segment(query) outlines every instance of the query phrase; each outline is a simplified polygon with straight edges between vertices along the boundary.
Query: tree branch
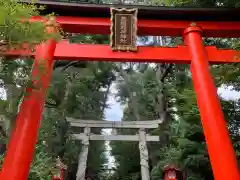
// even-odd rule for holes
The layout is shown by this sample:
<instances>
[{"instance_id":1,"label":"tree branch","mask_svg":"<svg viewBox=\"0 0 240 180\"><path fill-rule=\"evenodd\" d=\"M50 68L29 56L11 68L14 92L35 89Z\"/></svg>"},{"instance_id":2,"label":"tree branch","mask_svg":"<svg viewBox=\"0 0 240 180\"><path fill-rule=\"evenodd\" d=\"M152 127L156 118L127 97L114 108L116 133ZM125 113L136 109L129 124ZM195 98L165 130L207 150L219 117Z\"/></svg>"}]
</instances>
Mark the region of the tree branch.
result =
<instances>
[{"instance_id":1,"label":"tree branch","mask_svg":"<svg viewBox=\"0 0 240 180\"><path fill-rule=\"evenodd\" d=\"M129 96L129 100L132 107L131 107L133 111L134 115L136 119L136 121L140 121L140 115L138 111L137 103L135 97L137 96L134 93L136 92L132 92L130 88L127 83L131 82L130 81L127 73L125 72L124 71L122 67L121 66L120 64L119 71L121 75L125 81L126 82L126 86ZM130 63L131 67L132 69L132 66Z\"/></svg>"},{"instance_id":2,"label":"tree branch","mask_svg":"<svg viewBox=\"0 0 240 180\"><path fill-rule=\"evenodd\" d=\"M61 60L60 60L58 61L56 61L54 65L54 68L52 69L60 68L64 68L60 71L64 71L68 68L72 66L72 67L81 68L86 68L87 63L86 62L78 61Z\"/></svg>"},{"instance_id":3,"label":"tree branch","mask_svg":"<svg viewBox=\"0 0 240 180\"><path fill-rule=\"evenodd\" d=\"M50 108L55 108L59 105L58 104L54 104L47 101L45 103L45 107Z\"/></svg>"},{"instance_id":4,"label":"tree branch","mask_svg":"<svg viewBox=\"0 0 240 180\"><path fill-rule=\"evenodd\" d=\"M164 80L170 71L173 65L174 64L170 64L165 67L167 68L164 68L163 72L160 78L161 81L164 82Z\"/></svg>"}]
</instances>

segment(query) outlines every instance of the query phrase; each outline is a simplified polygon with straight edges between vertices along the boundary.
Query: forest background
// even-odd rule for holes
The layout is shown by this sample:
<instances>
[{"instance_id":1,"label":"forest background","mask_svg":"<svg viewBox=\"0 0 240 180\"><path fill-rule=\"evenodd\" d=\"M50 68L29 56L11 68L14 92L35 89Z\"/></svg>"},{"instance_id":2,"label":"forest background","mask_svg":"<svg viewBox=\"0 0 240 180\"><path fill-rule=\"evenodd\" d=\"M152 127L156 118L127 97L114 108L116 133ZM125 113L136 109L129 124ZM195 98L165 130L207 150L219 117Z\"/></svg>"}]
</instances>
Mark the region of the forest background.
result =
<instances>
[{"instance_id":1,"label":"forest background","mask_svg":"<svg viewBox=\"0 0 240 180\"><path fill-rule=\"evenodd\" d=\"M119 120L119 111L109 115L111 105L109 99L113 100L119 110L123 109L121 121L152 120L161 119L164 123L156 130L147 133L160 136L161 143L148 143L150 167L152 180L162 179L162 171L164 166L168 164L174 164L180 167L187 175L187 180L213 180L212 173L203 133L190 73L189 65L133 63L81 62L61 61L57 60L54 66L52 81L47 97L44 111L34 160L32 164L28 180L51 180L50 170L55 166L55 159L58 155L68 167L65 180L76 180L77 161L81 148L81 143L72 140L70 136L71 131L65 117L84 119L104 120L111 115L112 120ZM91 142L87 170L87 176L94 180L140 180L139 152L137 143L119 142L112 142L107 145L103 142ZM7 144L20 105L29 76L33 59L20 57L10 61L4 55L1 59L0 81L2 96L0 103L0 113L1 121L6 125L7 129L0 129L1 144ZM10 48L21 45L22 41L32 44L46 39L50 36L45 34L43 25L38 23L19 23L19 17L29 17L33 15L38 15L41 10L34 5L25 5L9 0L0 0L0 37L1 47ZM143 1L133 0L87 0L83 2L98 3L133 4L170 6L179 7L185 6L204 7L239 7L240 0L164 0L148 0ZM238 92L240 88L240 64L211 65L211 70L217 87L222 91ZM221 102L238 160L240 160L240 105L239 96L229 99L225 99L220 96ZM68 38L71 43L109 44L109 37L101 35L60 34L63 38ZM139 37L138 42L147 46L175 46L182 43L182 39L178 37L160 37ZM239 39L204 38L205 45L214 45L220 48L231 48L238 49L240 43ZM137 133L131 130L121 130L122 134L128 133L132 134ZM110 133L101 129L95 129L94 133ZM4 157L4 148L1 148L1 163ZM28 27L28 32L24 31Z\"/></svg>"}]
</instances>

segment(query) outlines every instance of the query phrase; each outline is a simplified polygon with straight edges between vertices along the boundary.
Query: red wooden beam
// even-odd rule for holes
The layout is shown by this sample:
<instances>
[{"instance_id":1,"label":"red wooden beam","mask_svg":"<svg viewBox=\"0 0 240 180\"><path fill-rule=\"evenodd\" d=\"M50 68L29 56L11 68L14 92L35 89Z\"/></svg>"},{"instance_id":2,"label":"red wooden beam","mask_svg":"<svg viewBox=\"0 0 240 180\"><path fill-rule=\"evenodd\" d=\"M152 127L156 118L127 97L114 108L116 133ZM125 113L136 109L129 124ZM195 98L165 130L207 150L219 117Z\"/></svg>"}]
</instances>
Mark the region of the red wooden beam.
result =
<instances>
[{"instance_id":1,"label":"red wooden beam","mask_svg":"<svg viewBox=\"0 0 240 180\"><path fill-rule=\"evenodd\" d=\"M189 49L190 54L192 58L191 66L192 77L197 99L199 110L201 116L201 120L211 163L214 177L215 180L226 180L224 179L235 180L240 179L240 175L237 162L236 157L228 131L227 126L221 106L220 102L218 98L217 91L210 73L207 53L206 52L202 40L202 30L198 27L190 27L185 30L184 39Z\"/></svg>"},{"instance_id":2,"label":"red wooden beam","mask_svg":"<svg viewBox=\"0 0 240 180\"><path fill-rule=\"evenodd\" d=\"M150 62L180 63L189 64L191 61L191 57L188 48L184 46L172 47L174 48L166 47L139 47L138 52L113 52L108 45L81 44L69 44L68 41L62 41L57 44L54 56L54 59L59 60L68 60L91 61L105 61L126 62L130 61L135 62ZM219 50L212 46L208 46L206 49L209 58L209 62L213 64L226 63L231 63L240 62L240 53L236 51L232 50ZM30 55L34 55L34 53L29 51L19 51L15 50L7 53L9 56L24 55L22 56Z\"/></svg>"},{"instance_id":3,"label":"red wooden beam","mask_svg":"<svg viewBox=\"0 0 240 180\"><path fill-rule=\"evenodd\" d=\"M56 20L61 26L65 32L77 33L96 34L110 34L110 18L96 18L76 17L72 17L56 16ZM149 20L138 20L138 35L143 36L147 35L162 36L182 36L184 29L188 27L193 22L189 21L183 21ZM240 22L210 22L212 21L205 22L194 22L203 29L204 37L240 37ZM44 19L40 16L35 16L37 17L32 17L31 21L38 21Z\"/></svg>"}]
</instances>

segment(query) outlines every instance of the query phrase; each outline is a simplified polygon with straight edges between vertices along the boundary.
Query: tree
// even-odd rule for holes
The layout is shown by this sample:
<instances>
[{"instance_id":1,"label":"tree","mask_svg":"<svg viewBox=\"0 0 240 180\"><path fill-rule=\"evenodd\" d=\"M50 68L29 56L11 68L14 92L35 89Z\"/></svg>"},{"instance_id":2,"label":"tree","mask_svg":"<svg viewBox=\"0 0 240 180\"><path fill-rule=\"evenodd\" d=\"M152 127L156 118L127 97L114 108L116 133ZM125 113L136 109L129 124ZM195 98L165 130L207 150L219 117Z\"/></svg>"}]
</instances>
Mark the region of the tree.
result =
<instances>
[{"instance_id":1,"label":"tree","mask_svg":"<svg viewBox=\"0 0 240 180\"><path fill-rule=\"evenodd\" d=\"M39 8L33 4L29 5L23 4L16 1L8 0L0 0L0 49L1 53L8 50L16 48L25 48L24 44L31 48L39 43L51 38L59 37L59 33L53 34L49 34L45 32L45 25L39 22L29 23L29 17L39 15L40 8ZM24 90L27 83L29 79L29 75L32 63L32 59L29 57L20 57L16 59L11 59L10 62L8 57L1 56L1 71L0 75L1 83L1 90L6 93L1 98L1 104L0 108L1 116L2 120L6 126L5 133L1 133L1 140L3 144L6 144L12 128L15 123L15 119L18 112L18 108L22 98L24 94ZM31 179L40 180L50 178L48 170L51 160L47 153L41 151L41 144L38 144L36 148L36 155L31 169L29 178ZM1 154L1 159L3 156Z\"/></svg>"},{"instance_id":2,"label":"tree","mask_svg":"<svg viewBox=\"0 0 240 180\"><path fill-rule=\"evenodd\" d=\"M122 64L89 62L83 63L78 61L74 62L66 60L61 62L57 60L54 66L52 81L47 98L37 145L35 158L31 168L29 179L39 180L51 178L50 172L55 165L54 159L59 156L68 167L65 180L75 179L79 153L81 148L81 143L72 140L70 134L74 131L80 132L75 129L70 129L64 117L69 116L81 119L95 119L102 120L104 116L104 109L108 106L107 101L110 86L117 76L118 92L117 97L125 106L123 121L147 120L160 119L164 122L159 129L147 133L160 136L161 143L149 144L150 167L153 180L162 178L162 170L165 165L173 163L181 167L187 174L188 180L205 179L209 180L213 178L201 124L194 91L188 65L149 64L129 63ZM33 15L38 15L40 9L33 5L25 5L8 0L0 2L0 11L6 18L0 18L0 30L3 50L18 47L25 42L34 45L51 36L44 33L44 26L40 23L19 22L19 17L28 18ZM113 149L112 154L115 158L117 167L111 177L106 177L105 165L107 161L104 154L105 146L102 142L95 142L90 144L90 148L87 175L95 179L116 179L135 180L140 179L140 170L138 146L136 143L110 143ZM12 61L2 61L1 66L2 70L0 74L1 84L6 92L6 99L1 99L1 114L4 120L14 125L14 120L29 77L28 75L31 69L32 58L21 58ZM240 102L221 100L230 132L238 157L240 156L239 131L240 124L238 123ZM218 87L225 85L239 91L239 64L231 65L216 65L211 68ZM179 1L171 0L166 4L173 6L184 6L191 5L204 7L221 6L237 6L238 1L191 1L185 0ZM70 41L76 43L88 43L109 44L108 36L95 35L97 36L65 34ZM239 40L206 38L204 43L224 47L239 47ZM150 38L144 37L140 39L154 39L147 45L174 45L175 38L161 37ZM131 130L125 130L120 133L136 134ZM93 132L99 133L102 129L94 129ZM6 141L8 133L1 138ZM153 3L159 4L161 2L157 1ZM7 56L1 59L7 60Z\"/></svg>"},{"instance_id":3,"label":"tree","mask_svg":"<svg viewBox=\"0 0 240 180\"><path fill-rule=\"evenodd\" d=\"M0 0L0 12L1 10L0 19L0 45L1 43L0 51L6 51L10 49L19 48L25 48L23 45L27 43L30 48L52 37L59 37L58 32L56 35L45 33L45 26L43 23L39 22L30 23L29 19L32 16L40 15L39 14L40 9L33 4L28 5L20 3L16 1L8 0ZM5 111L8 112L4 114L5 121L8 121L10 125L9 130L13 126L16 114L18 110L19 101L23 95L25 86L28 81L29 77L30 68L32 63L31 58L27 57L25 58L21 57L13 61L8 61L8 57L1 57L1 72L0 76L1 80L1 87L5 88L6 94L6 99L9 101L1 101L1 111ZM23 61L24 58L28 61Z\"/></svg>"},{"instance_id":4,"label":"tree","mask_svg":"<svg viewBox=\"0 0 240 180\"><path fill-rule=\"evenodd\" d=\"M76 179L76 175L78 162L78 157L81 150L81 142L74 142L70 136L70 134L74 131L79 134L79 130L70 129L65 119L65 116L82 119L91 119L102 120L104 117L104 111L107 106L107 97L110 86L115 77L112 71L113 64L109 63L95 62L87 62L83 64L66 60L63 64L58 63L53 73L52 84L49 92L46 104L47 108L45 112L48 119L55 122L54 124L55 130L49 131L52 132L46 143L48 146L48 152L54 157L60 156L68 167L66 175L66 179ZM106 163L106 159L104 154L105 148L105 144L101 142L91 142L88 161L87 176L99 179L104 179L104 177L99 176L104 170L104 166ZM95 43L95 42L102 43L105 41L105 37L93 36L93 37L79 35L81 36L68 36L70 41L76 43L84 43L88 42ZM92 129L92 133L100 133L102 129Z\"/></svg>"},{"instance_id":5,"label":"tree","mask_svg":"<svg viewBox=\"0 0 240 180\"><path fill-rule=\"evenodd\" d=\"M37 180L51 178L50 172L54 165L54 161L57 156L61 157L69 168L70 175L68 175L69 180L72 173L75 178L77 159L81 145L73 141L69 135L72 130L68 128L68 124L65 120L65 116L69 116L86 119L102 119L104 110L107 105L106 102L109 87L114 76L111 72L111 64L99 63L87 63L71 62L67 61L55 61L52 83L49 91L43 118L39 135L35 158L30 171L29 179L33 179ZM0 7L2 15L2 26L1 36L4 43L4 51L13 48L22 48L22 43L28 43L29 46L35 45L54 36L45 33L45 26L41 23L30 23L27 21L19 21L22 19L29 19L31 16L38 15L41 9L37 8L34 4L28 5L9 0L10 1L0 1ZM27 84L29 78L28 74L30 73L32 62L30 57L24 58L22 57L14 61L2 61L2 72L1 74L2 86L6 92L6 99L1 99L1 111L5 122L10 121L12 127L14 124L15 117L18 110L18 106L24 94L24 89ZM89 174L96 175L100 172L105 160L103 154L104 148L104 144L100 142L91 145L95 152L90 152L91 157L88 170ZM76 43L89 41L89 36L82 36L78 37L69 37ZM104 43L107 39L101 36L90 37L90 42ZM3 56L3 60L8 58ZM5 140L9 137L3 137ZM100 132L101 130L95 130Z\"/></svg>"}]
</instances>

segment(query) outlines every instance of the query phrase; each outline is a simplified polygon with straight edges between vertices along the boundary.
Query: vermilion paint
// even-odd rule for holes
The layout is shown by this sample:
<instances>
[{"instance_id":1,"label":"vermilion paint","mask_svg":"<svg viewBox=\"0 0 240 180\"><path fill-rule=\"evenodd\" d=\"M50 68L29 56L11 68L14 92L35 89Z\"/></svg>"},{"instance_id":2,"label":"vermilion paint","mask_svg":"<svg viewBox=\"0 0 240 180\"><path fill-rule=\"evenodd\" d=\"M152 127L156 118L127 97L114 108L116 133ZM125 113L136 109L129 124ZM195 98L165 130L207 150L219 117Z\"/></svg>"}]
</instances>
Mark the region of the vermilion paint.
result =
<instances>
[{"instance_id":1,"label":"vermilion paint","mask_svg":"<svg viewBox=\"0 0 240 180\"><path fill-rule=\"evenodd\" d=\"M148 47L139 47L139 51L135 53L112 52L109 46L97 45L85 45L69 44L65 42L59 43L56 48L56 42L50 40L46 43L39 46L36 50L35 59L32 72L32 77L35 78L34 84L40 83L41 89L35 90L31 88L27 88L28 95L25 97L21 105L20 111L17 117L16 126L12 134L0 176L0 180L26 180L27 178L33 154L44 104L46 90L50 83L50 81L54 59L85 60L112 61L119 61L124 62L129 61L146 62L191 63L191 69L203 126L215 180L239 180L240 176L237 165L235 154L232 147L219 101L217 96L217 92L210 74L208 60L212 63L222 63L237 62L233 57L237 55L235 51L227 50L217 50L212 47L204 48L201 37L201 30L197 27L190 27L185 31L184 36L188 46L189 50L185 47L170 48ZM61 17L56 18L57 22L60 24L64 31L70 32L94 34L110 34L110 20L106 18L93 18ZM180 36L184 29L193 22L181 21L172 21L138 20L138 35L145 35ZM240 37L240 22L196 22L204 31L204 36L219 37ZM45 72L39 76L39 66L42 60L46 60ZM30 21L37 21L42 20L42 17L33 17ZM7 54L15 55L21 53L18 51L12 51ZM57 52L54 55L55 47Z\"/></svg>"},{"instance_id":2,"label":"vermilion paint","mask_svg":"<svg viewBox=\"0 0 240 180\"><path fill-rule=\"evenodd\" d=\"M218 22L210 21L212 22L200 21L195 22L189 21L163 20L146 20L138 19L138 35L143 36L147 35L164 36L181 36L184 29L193 23L196 23L204 29L204 36L213 37L240 37L240 22ZM103 34L107 35L110 34L110 18L104 18L82 17L75 17L61 16L57 16L56 19L57 23L59 23L65 32L93 34ZM40 21L44 18L40 16L34 16L36 17L32 17L31 21Z\"/></svg>"},{"instance_id":3,"label":"vermilion paint","mask_svg":"<svg viewBox=\"0 0 240 180\"><path fill-rule=\"evenodd\" d=\"M65 169L64 168L60 168L60 173L61 174L52 176L52 180L64 180L64 175Z\"/></svg>"},{"instance_id":4,"label":"vermilion paint","mask_svg":"<svg viewBox=\"0 0 240 180\"><path fill-rule=\"evenodd\" d=\"M71 44L66 41L60 41L56 47L54 58L60 60L88 61L112 61L119 62L117 61L126 62L148 62L165 63L190 64L191 60L191 56L187 47L183 46L173 47L138 47L138 53L132 52L113 52L108 45L86 44ZM209 56L209 62L213 64L225 63L229 63L240 62L240 52L232 50L221 49L217 49L213 46L207 46L206 50ZM23 55L34 55L33 51L22 51L14 50L7 53L10 56L15 56L20 54ZM91 52L94 48L94 53Z\"/></svg>"},{"instance_id":5,"label":"vermilion paint","mask_svg":"<svg viewBox=\"0 0 240 180\"><path fill-rule=\"evenodd\" d=\"M43 110L46 91L50 83L54 60L53 58L56 45L56 43L54 40L50 40L45 43L40 45L36 50L36 54L35 59L33 66L32 73L33 84L40 85L40 89L27 88L25 97L21 105L20 110L17 116L15 129L13 130L4 161L1 172L0 177L1 180L27 180L28 175L37 139L38 131ZM41 66L45 68L39 69L42 62L46 62Z\"/></svg>"},{"instance_id":6,"label":"vermilion paint","mask_svg":"<svg viewBox=\"0 0 240 180\"><path fill-rule=\"evenodd\" d=\"M190 53L192 58L191 67L192 76L198 104L201 117L202 124L205 136L212 167L215 180L239 180L240 176L237 163L236 158L228 132L226 124L217 93L217 90L214 84L214 82L210 74L208 59L202 40L201 31L200 27L190 27L185 30L184 35L185 41L189 48Z\"/></svg>"},{"instance_id":7,"label":"vermilion paint","mask_svg":"<svg viewBox=\"0 0 240 180\"><path fill-rule=\"evenodd\" d=\"M169 170L165 172L165 175L164 180L177 180L177 176L175 170Z\"/></svg>"}]
</instances>

